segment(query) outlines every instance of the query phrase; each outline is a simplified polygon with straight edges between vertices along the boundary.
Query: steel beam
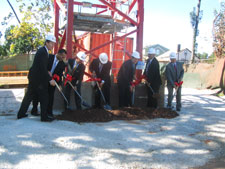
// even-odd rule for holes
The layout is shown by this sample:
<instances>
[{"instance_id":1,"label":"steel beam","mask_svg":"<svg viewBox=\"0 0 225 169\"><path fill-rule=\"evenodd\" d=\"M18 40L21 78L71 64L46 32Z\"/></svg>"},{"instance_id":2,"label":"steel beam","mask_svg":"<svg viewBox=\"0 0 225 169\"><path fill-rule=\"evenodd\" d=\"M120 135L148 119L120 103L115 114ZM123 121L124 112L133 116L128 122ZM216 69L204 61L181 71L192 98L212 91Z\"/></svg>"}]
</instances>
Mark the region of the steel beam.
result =
<instances>
[{"instance_id":1,"label":"steel beam","mask_svg":"<svg viewBox=\"0 0 225 169\"><path fill-rule=\"evenodd\" d=\"M67 56L68 58L72 58L72 41L73 25L73 17L74 19L73 10L73 0L68 0L67 3L67 20L66 35L66 42Z\"/></svg>"},{"instance_id":2,"label":"steel beam","mask_svg":"<svg viewBox=\"0 0 225 169\"><path fill-rule=\"evenodd\" d=\"M125 14L119 10L117 8L113 7L113 5L109 3L104 0L99 0L99 1L108 6L111 10L116 12L123 17L129 21L130 21L130 23L136 26L138 26L138 23Z\"/></svg>"},{"instance_id":3,"label":"steel beam","mask_svg":"<svg viewBox=\"0 0 225 169\"><path fill-rule=\"evenodd\" d=\"M54 34L56 38L56 43L55 43L53 52L55 55L58 51L58 39L59 25L59 7L56 1L57 0L54 0L54 12L55 16L54 29Z\"/></svg>"},{"instance_id":4,"label":"steel beam","mask_svg":"<svg viewBox=\"0 0 225 169\"><path fill-rule=\"evenodd\" d=\"M103 44L97 47L92 49L88 52L86 53L90 53L96 50L98 50L98 49L103 47L109 44L121 39L127 36L136 32L137 32L137 30L133 30L135 31L132 31L122 36L115 38L114 39Z\"/></svg>"}]
</instances>

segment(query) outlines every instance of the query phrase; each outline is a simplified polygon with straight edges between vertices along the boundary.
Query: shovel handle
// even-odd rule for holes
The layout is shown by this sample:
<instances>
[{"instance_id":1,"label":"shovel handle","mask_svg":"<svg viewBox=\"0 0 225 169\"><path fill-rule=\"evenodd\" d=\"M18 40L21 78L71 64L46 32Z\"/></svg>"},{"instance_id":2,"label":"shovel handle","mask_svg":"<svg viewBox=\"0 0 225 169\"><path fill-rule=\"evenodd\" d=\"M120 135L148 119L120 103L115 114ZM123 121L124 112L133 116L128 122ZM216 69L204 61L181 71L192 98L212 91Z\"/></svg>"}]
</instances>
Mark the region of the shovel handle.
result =
<instances>
[{"instance_id":1,"label":"shovel handle","mask_svg":"<svg viewBox=\"0 0 225 169\"><path fill-rule=\"evenodd\" d=\"M54 79L55 83L55 84L59 91L63 97L67 104L68 107L69 104L67 98L66 98L61 89L55 80Z\"/></svg>"}]
</instances>

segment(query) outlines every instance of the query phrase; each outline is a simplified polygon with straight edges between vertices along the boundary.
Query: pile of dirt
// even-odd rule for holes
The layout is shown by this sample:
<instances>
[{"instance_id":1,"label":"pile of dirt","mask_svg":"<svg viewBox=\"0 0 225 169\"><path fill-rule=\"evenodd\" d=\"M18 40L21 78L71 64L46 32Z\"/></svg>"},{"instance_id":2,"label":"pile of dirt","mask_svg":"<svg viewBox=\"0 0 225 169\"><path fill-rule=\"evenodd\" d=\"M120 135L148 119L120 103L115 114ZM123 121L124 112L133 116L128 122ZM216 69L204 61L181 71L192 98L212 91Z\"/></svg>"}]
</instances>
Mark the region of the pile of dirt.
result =
<instances>
[{"instance_id":1,"label":"pile of dirt","mask_svg":"<svg viewBox=\"0 0 225 169\"><path fill-rule=\"evenodd\" d=\"M169 109L163 108L156 109L148 108L130 107L126 107L124 108L120 108L111 110L99 109L89 109L72 111L68 111L62 112L62 115L60 115L56 116L56 119L61 120L66 120L76 122L106 122L114 120L136 120L145 119L164 118L168 118L168 119L177 117L179 114L175 111L173 111Z\"/></svg>"}]
</instances>

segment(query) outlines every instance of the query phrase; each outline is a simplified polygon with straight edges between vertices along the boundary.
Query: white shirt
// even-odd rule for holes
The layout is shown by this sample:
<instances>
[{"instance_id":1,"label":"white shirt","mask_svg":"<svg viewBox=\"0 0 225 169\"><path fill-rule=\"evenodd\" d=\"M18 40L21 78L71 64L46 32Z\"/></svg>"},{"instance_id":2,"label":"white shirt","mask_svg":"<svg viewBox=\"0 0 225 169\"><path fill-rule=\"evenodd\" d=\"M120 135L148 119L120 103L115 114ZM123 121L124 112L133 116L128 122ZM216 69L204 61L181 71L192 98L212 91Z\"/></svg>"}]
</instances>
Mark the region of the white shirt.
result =
<instances>
[{"instance_id":1,"label":"white shirt","mask_svg":"<svg viewBox=\"0 0 225 169\"><path fill-rule=\"evenodd\" d=\"M53 64L51 70L52 75L59 61L55 55L54 58Z\"/></svg>"}]
</instances>

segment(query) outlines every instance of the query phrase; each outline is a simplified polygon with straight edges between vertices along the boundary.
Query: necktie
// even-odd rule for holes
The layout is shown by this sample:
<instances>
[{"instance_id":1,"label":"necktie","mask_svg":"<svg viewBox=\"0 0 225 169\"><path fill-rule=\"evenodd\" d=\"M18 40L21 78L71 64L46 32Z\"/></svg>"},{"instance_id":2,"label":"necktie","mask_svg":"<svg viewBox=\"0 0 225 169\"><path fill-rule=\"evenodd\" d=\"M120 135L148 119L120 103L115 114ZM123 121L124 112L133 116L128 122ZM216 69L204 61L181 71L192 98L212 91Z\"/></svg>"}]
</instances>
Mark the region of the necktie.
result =
<instances>
[{"instance_id":1,"label":"necktie","mask_svg":"<svg viewBox=\"0 0 225 169\"><path fill-rule=\"evenodd\" d=\"M75 61L74 64L72 72L72 76L73 75L75 71L79 64Z\"/></svg>"},{"instance_id":2,"label":"necktie","mask_svg":"<svg viewBox=\"0 0 225 169\"><path fill-rule=\"evenodd\" d=\"M174 64L174 68L176 72L177 71L176 64Z\"/></svg>"},{"instance_id":3,"label":"necktie","mask_svg":"<svg viewBox=\"0 0 225 169\"><path fill-rule=\"evenodd\" d=\"M177 78L177 68L175 62L174 65L173 64L175 71L175 75L176 81L178 81Z\"/></svg>"},{"instance_id":4,"label":"necktie","mask_svg":"<svg viewBox=\"0 0 225 169\"><path fill-rule=\"evenodd\" d=\"M99 72L101 72L103 67L103 64L99 63Z\"/></svg>"},{"instance_id":5,"label":"necktie","mask_svg":"<svg viewBox=\"0 0 225 169\"><path fill-rule=\"evenodd\" d=\"M51 70L52 75L56 67L58 62L57 63L57 59L55 59Z\"/></svg>"},{"instance_id":6,"label":"necktie","mask_svg":"<svg viewBox=\"0 0 225 169\"><path fill-rule=\"evenodd\" d=\"M152 60L149 60L149 61L146 68L146 72L148 75L148 73L150 66Z\"/></svg>"}]
</instances>

